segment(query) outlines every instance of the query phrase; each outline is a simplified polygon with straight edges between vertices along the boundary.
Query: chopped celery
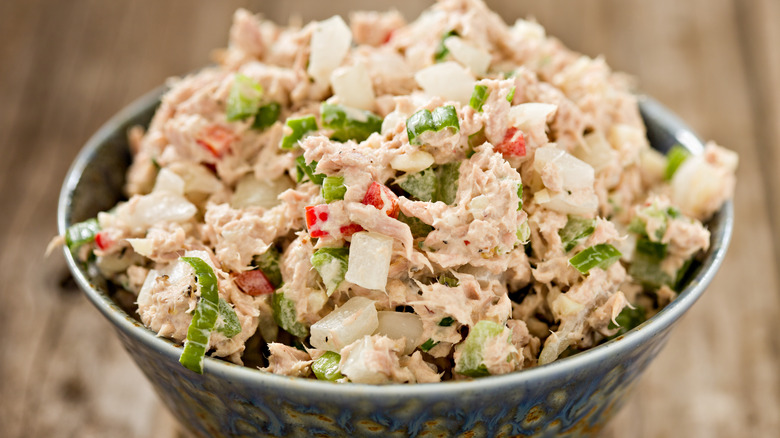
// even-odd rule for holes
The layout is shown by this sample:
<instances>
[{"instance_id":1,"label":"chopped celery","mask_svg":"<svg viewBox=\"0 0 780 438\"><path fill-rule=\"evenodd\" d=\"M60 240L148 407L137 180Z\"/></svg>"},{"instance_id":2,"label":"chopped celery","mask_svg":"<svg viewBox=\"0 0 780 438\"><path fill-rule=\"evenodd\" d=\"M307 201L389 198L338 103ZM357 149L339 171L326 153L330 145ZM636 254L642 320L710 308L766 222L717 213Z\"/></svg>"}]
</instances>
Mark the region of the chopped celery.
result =
<instances>
[{"instance_id":1,"label":"chopped celery","mask_svg":"<svg viewBox=\"0 0 780 438\"><path fill-rule=\"evenodd\" d=\"M672 179L673 175L674 175L681 164L690 156L690 152L686 149L680 145L675 145L670 150L667 155L667 165L664 172L664 179L668 181Z\"/></svg>"},{"instance_id":2,"label":"chopped celery","mask_svg":"<svg viewBox=\"0 0 780 438\"><path fill-rule=\"evenodd\" d=\"M303 155L296 157L297 181L301 183L304 179L304 177L308 177L309 180L315 184L322 185L325 178L325 175L314 172L318 163L315 161L313 161L309 164L307 164Z\"/></svg>"},{"instance_id":3,"label":"chopped celery","mask_svg":"<svg viewBox=\"0 0 780 438\"><path fill-rule=\"evenodd\" d=\"M437 178L437 189L434 197L434 201L441 201L451 206L455 200L458 188L458 185L460 162L453 162L438 166L436 170Z\"/></svg>"},{"instance_id":4,"label":"chopped celery","mask_svg":"<svg viewBox=\"0 0 780 438\"><path fill-rule=\"evenodd\" d=\"M513 100L516 92L516 88L517 87L513 86L507 96L507 101L511 103L512 103Z\"/></svg>"},{"instance_id":5,"label":"chopped celery","mask_svg":"<svg viewBox=\"0 0 780 438\"><path fill-rule=\"evenodd\" d=\"M312 365L312 370L317 378L318 380L335 381L344 377L339 370L339 365L341 357L338 353L331 351L327 351L319 358L314 361Z\"/></svg>"},{"instance_id":6,"label":"chopped celery","mask_svg":"<svg viewBox=\"0 0 780 438\"><path fill-rule=\"evenodd\" d=\"M452 325L455 321L453 318L448 316L448 317L443 318L438 324L440 326L444 327L448 327Z\"/></svg>"},{"instance_id":7,"label":"chopped celery","mask_svg":"<svg viewBox=\"0 0 780 438\"><path fill-rule=\"evenodd\" d=\"M321 192L323 197L327 203L337 200L343 200L347 189L344 183L344 177L340 176L329 176L324 178Z\"/></svg>"},{"instance_id":8,"label":"chopped celery","mask_svg":"<svg viewBox=\"0 0 780 438\"><path fill-rule=\"evenodd\" d=\"M434 58L435 62L441 62L446 58L449 53L449 49L444 45L445 40L450 37L459 35L455 30L451 30L444 33L441 38L439 43L434 53Z\"/></svg>"},{"instance_id":9,"label":"chopped celery","mask_svg":"<svg viewBox=\"0 0 780 438\"><path fill-rule=\"evenodd\" d=\"M458 132L460 127L457 112L454 106L450 105L447 105L435 108L432 112L432 116L434 124L434 129L439 132L443 129L455 129L451 132Z\"/></svg>"},{"instance_id":10,"label":"chopped celery","mask_svg":"<svg viewBox=\"0 0 780 438\"><path fill-rule=\"evenodd\" d=\"M490 93L487 86L478 84L474 86L474 90L470 99L469 104L473 109L479 112L482 112L482 108L488 97Z\"/></svg>"},{"instance_id":11,"label":"chopped celery","mask_svg":"<svg viewBox=\"0 0 780 438\"><path fill-rule=\"evenodd\" d=\"M225 337L230 338L240 333L242 329L240 322L234 309L224 299L220 298L219 301L219 313L222 318L222 320L217 322L222 324L216 326L216 330L224 335Z\"/></svg>"},{"instance_id":12,"label":"chopped celery","mask_svg":"<svg viewBox=\"0 0 780 438\"><path fill-rule=\"evenodd\" d=\"M650 257L658 261L658 263L666 257L667 253L667 244L652 241L645 237L641 237L637 239L636 248L635 248L637 252L645 254Z\"/></svg>"},{"instance_id":13,"label":"chopped celery","mask_svg":"<svg viewBox=\"0 0 780 438\"><path fill-rule=\"evenodd\" d=\"M522 210L523 206L523 185L522 183L518 183L517 195L519 199L518 206L518 211Z\"/></svg>"},{"instance_id":14,"label":"chopped celery","mask_svg":"<svg viewBox=\"0 0 780 438\"><path fill-rule=\"evenodd\" d=\"M290 150L296 148L299 142L307 133L317 130L317 125L315 117L312 115L296 118L288 118L285 123L287 127L291 129L292 132L284 136L280 144L280 149Z\"/></svg>"},{"instance_id":15,"label":"chopped celery","mask_svg":"<svg viewBox=\"0 0 780 438\"><path fill-rule=\"evenodd\" d=\"M235 77L228 96L226 106L226 115L228 121L232 121L243 120L253 115L257 112L263 92L262 86L254 80L244 75L239 73Z\"/></svg>"},{"instance_id":16,"label":"chopped celery","mask_svg":"<svg viewBox=\"0 0 780 438\"><path fill-rule=\"evenodd\" d=\"M622 254L611 244L597 244L585 249L569 259L569 263L581 273L586 274L593 268L600 268L605 270L620 258Z\"/></svg>"},{"instance_id":17,"label":"chopped celery","mask_svg":"<svg viewBox=\"0 0 780 438\"><path fill-rule=\"evenodd\" d=\"M262 130L274 124L278 119L281 112L281 105L277 102L270 102L261 106L256 113L252 128Z\"/></svg>"},{"instance_id":18,"label":"chopped celery","mask_svg":"<svg viewBox=\"0 0 780 438\"><path fill-rule=\"evenodd\" d=\"M72 225L66 230L65 237L66 245L71 252L75 252L80 246L94 241L96 235L100 230L99 224L96 218L92 218Z\"/></svg>"},{"instance_id":19,"label":"chopped celery","mask_svg":"<svg viewBox=\"0 0 780 438\"><path fill-rule=\"evenodd\" d=\"M530 239L531 230L527 220L525 220L518 228L516 235L519 241L524 244L528 243Z\"/></svg>"},{"instance_id":20,"label":"chopped celery","mask_svg":"<svg viewBox=\"0 0 780 438\"><path fill-rule=\"evenodd\" d=\"M426 342L419 346L419 349L424 352L427 352L432 348L439 344L439 342L435 341L432 339L428 339Z\"/></svg>"},{"instance_id":21,"label":"chopped celery","mask_svg":"<svg viewBox=\"0 0 780 438\"><path fill-rule=\"evenodd\" d=\"M565 252L569 252L583 239L592 234L595 230L595 220L569 215L568 220L564 228L560 229L558 233L564 246Z\"/></svg>"},{"instance_id":22,"label":"chopped celery","mask_svg":"<svg viewBox=\"0 0 780 438\"><path fill-rule=\"evenodd\" d=\"M398 220L408 225L412 234L414 238L422 237L426 237L433 229L433 227L425 223L416 217L412 217L406 216L403 212L399 212Z\"/></svg>"},{"instance_id":23,"label":"chopped celery","mask_svg":"<svg viewBox=\"0 0 780 438\"><path fill-rule=\"evenodd\" d=\"M373 113L368 111L331 104L326 103L322 103L321 108L321 115L323 128L334 130L330 139L342 142L349 140L364 141L373 133L381 131L382 118Z\"/></svg>"},{"instance_id":24,"label":"chopped celery","mask_svg":"<svg viewBox=\"0 0 780 438\"><path fill-rule=\"evenodd\" d=\"M180 260L187 263L194 269L200 292L200 298L192 315L192 319L187 331L185 343L179 361L185 367L197 373L203 374L203 363L211 332L214 328L219 314L219 298L217 282L217 278L211 266L199 257L181 257Z\"/></svg>"},{"instance_id":25,"label":"chopped celery","mask_svg":"<svg viewBox=\"0 0 780 438\"><path fill-rule=\"evenodd\" d=\"M437 278L437 282L441 284L445 285L449 287L455 287L459 286L459 281L456 277L447 275L448 274L441 273Z\"/></svg>"},{"instance_id":26,"label":"chopped celery","mask_svg":"<svg viewBox=\"0 0 780 438\"><path fill-rule=\"evenodd\" d=\"M465 340L455 348L460 351L460 357L455 367L455 372L464 375L472 377L480 377L490 375L483 361L483 352L488 340L502 334L504 330L504 326L493 321L482 320L473 326Z\"/></svg>"},{"instance_id":27,"label":"chopped celery","mask_svg":"<svg viewBox=\"0 0 780 438\"><path fill-rule=\"evenodd\" d=\"M615 319L618 325L616 325L612 322L610 322L608 328L611 329L618 329L618 332L609 338L610 339L617 337L626 333L639 325L646 320L644 307L638 305L633 309L629 307L625 307Z\"/></svg>"},{"instance_id":28,"label":"chopped celery","mask_svg":"<svg viewBox=\"0 0 780 438\"><path fill-rule=\"evenodd\" d=\"M271 246L261 255L257 255L253 257L253 264L259 268L273 286L274 288L278 288L282 283L282 278L279 266L279 253L275 246Z\"/></svg>"},{"instance_id":29,"label":"chopped celery","mask_svg":"<svg viewBox=\"0 0 780 438\"><path fill-rule=\"evenodd\" d=\"M419 138L422 133L435 130L435 125L432 113L426 109L421 109L407 119L406 124L407 132L410 144L415 145L421 145L422 143Z\"/></svg>"},{"instance_id":30,"label":"chopped celery","mask_svg":"<svg viewBox=\"0 0 780 438\"><path fill-rule=\"evenodd\" d=\"M328 297L332 294L343 281L348 268L349 248L343 247L327 247L316 250L311 258L311 263L320 275L326 287Z\"/></svg>"},{"instance_id":31,"label":"chopped celery","mask_svg":"<svg viewBox=\"0 0 780 438\"><path fill-rule=\"evenodd\" d=\"M433 168L429 168L420 172L408 175L398 181L398 185L405 191L414 197L421 201L432 202L437 190L437 175Z\"/></svg>"},{"instance_id":32,"label":"chopped celery","mask_svg":"<svg viewBox=\"0 0 780 438\"><path fill-rule=\"evenodd\" d=\"M649 288L656 289L662 286L671 284L672 280L668 274L664 272L661 266L661 260L657 258L654 254L649 254L645 252L641 252L637 249L634 253L631 264L629 267L628 272L634 280Z\"/></svg>"},{"instance_id":33,"label":"chopped celery","mask_svg":"<svg viewBox=\"0 0 780 438\"><path fill-rule=\"evenodd\" d=\"M276 323L283 329L294 336L302 338L308 336L308 330L305 325L297 320L297 314L294 302L284 296L284 292L281 288L273 294L272 303L273 316Z\"/></svg>"}]
</instances>

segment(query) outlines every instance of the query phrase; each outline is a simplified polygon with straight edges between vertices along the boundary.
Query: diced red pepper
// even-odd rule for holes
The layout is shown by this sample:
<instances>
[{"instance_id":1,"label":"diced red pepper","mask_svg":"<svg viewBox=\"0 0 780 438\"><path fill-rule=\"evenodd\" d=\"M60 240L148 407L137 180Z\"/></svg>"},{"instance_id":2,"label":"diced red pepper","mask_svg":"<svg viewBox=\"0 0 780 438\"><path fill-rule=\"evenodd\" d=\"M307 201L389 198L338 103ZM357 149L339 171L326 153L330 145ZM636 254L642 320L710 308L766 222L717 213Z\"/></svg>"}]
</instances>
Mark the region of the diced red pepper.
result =
<instances>
[{"instance_id":1,"label":"diced red pepper","mask_svg":"<svg viewBox=\"0 0 780 438\"><path fill-rule=\"evenodd\" d=\"M371 205L380 210L384 211L389 216L393 218L397 218L400 210L398 198L389 188L376 182L372 182L364 196L362 203L366 205Z\"/></svg>"},{"instance_id":2,"label":"diced red pepper","mask_svg":"<svg viewBox=\"0 0 780 438\"><path fill-rule=\"evenodd\" d=\"M350 224L340 227L340 233L345 237L351 236L353 234L362 231L364 231L364 229L361 225L353 223L350 223Z\"/></svg>"},{"instance_id":3,"label":"diced red pepper","mask_svg":"<svg viewBox=\"0 0 780 438\"><path fill-rule=\"evenodd\" d=\"M329 232L322 229L324 223L329 220L329 206L326 204L319 204L321 205L305 206L305 215L307 228L311 237L322 238L332 236ZM339 235L331 237L338 238L350 236L354 233L365 230L359 224L349 223L339 227Z\"/></svg>"},{"instance_id":4,"label":"diced red pepper","mask_svg":"<svg viewBox=\"0 0 780 438\"><path fill-rule=\"evenodd\" d=\"M496 151L505 156L516 156L520 157L525 156L526 152L525 141L524 136L522 131L515 127L510 127L506 132L505 136L502 142L496 147Z\"/></svg>"},{"instance_id":5,"label":"diced red pepper","mask_svg":"<svg viewBox=\"0 0 780 438\"><path fill-rule=\"evenodd\" d=\"M248 295L255 296L269 294L273 293L275 289L264 273L259 269L241 272L235 278L235 282L239 289Z\"/></svg>"},{"instance_id":6,"label":"diced red pepper","mask_svg":"<svg viewBox=\"0 0 780 438\"><path fill-rule=\"evenodd\" d=\"M386 44L391 41L395 31L395 29L393 29L389 31L383 40L383 44Z\"/></svg>"},{"instance_id":7,"label":"diced red pepper","mask_svg":"<svg viewBox=\"0 0 780 438\"><path fill-rule=\"evenodd\" d=\"M238 138L231 130L223 126L214 124L203 129L196 140L197 143L207 149L214 157L219 158L223 156L233 142L237 140Z\"/></svg>"},{"instance_id":8,"label":"diced red pepper","mask_svg":"<svg viewBox=\"0 0 780 438\"><path fill-rule=\"evenodd\" d=\"M95 236L95 242L97 246L100 250L106 250L110 248L115 242L109 235L107 231L104 230L99 232Z\"/></svg>"}]
</instances>

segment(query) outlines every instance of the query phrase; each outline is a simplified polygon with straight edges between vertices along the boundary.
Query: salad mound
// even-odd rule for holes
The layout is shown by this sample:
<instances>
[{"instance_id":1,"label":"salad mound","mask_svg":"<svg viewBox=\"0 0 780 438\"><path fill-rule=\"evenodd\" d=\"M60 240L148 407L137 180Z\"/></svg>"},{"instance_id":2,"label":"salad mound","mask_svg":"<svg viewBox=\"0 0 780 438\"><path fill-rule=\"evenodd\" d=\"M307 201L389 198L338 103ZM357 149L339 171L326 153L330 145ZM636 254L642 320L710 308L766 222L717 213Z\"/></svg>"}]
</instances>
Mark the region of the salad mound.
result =
<instances>
[{"instance_id":1,"label":"salad mound","mask_svg":"<svg viewBox=\"0 0 780 438\"><path fill-rule=\"evenodd\" d=\"M629 77L611 71L604 62L570 51L535 22L522 20L508 26L479 0L442 0L409 24L397 13L357 12L346 22L339 16L297 27L281 27L241 9L235 13L228 47L218 53L218 65L172 81L149 127L129 131L133 162L126 175L126 200L90 220L71 226L62 240L79 259L92 264L127 296L142 323L157 334L183 344L181 365L201 373L206 354L283 375L368 384L432 382L503 374L548 363L610 340L645 321L675 298L692 267L710 244L710 233L703 224L733 195L737 155L711 142L699 156L677 146L666 157L649 146Z\"/></svg>"}]
</instances>

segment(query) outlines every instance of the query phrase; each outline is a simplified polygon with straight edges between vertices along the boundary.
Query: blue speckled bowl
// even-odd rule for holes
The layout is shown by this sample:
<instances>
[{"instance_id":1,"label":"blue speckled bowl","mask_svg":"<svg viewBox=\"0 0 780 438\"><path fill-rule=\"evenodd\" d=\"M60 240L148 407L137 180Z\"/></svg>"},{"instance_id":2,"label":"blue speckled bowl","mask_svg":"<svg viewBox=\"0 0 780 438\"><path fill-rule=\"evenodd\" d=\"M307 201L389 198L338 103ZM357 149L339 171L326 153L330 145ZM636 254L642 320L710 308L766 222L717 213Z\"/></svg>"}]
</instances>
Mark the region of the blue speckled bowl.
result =
<instances>
[{"instance_id":1,"label":"blue speckled bowl","mask_svg":"<svg viewBox=\"0 0 780 438\"><path fill-rule=\"evenodd\" d=\"M728 202L709 224L713 241L705 260L680 296L653 318L616 340L551 364L511 374L468 381L429 384L374 386L359 384L339 384L273 375L208 357L203 375L194 374L179 364L180 347L147 329L112 302L102 281L93 277L65 251L70 270L89 299L114 325L124 345L173 414L195 435L206 437L229 436L533 436L589 436L598 432L623 404L639 376L664 345L675 322L688 310L704 291L723 260L732 232L733 208ZM130 160L126 137L128 127L148 124L163 90L159 89L137 100L106 123L88 142L69 171L60 195L58 222L60 234L73 222L81 221L113 206L119 200L125 172ZM701 153L702 143L680 120L652 99L641 97L641 109L652 145L663 152L679 142L695 153Z\"/></svg>"}]
</instances>

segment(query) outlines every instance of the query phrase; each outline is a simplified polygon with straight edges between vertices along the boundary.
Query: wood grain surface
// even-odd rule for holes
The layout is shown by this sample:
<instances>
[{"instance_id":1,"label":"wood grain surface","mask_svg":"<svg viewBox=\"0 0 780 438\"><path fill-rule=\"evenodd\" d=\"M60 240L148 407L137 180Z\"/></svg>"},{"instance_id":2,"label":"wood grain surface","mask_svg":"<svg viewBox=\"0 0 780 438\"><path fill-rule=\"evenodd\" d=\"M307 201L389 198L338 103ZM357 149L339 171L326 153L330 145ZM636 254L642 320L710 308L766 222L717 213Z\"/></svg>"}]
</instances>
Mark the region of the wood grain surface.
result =
<instances>
[{"instance_id":1,"label":"wood grain surface","mask_svg":"<svg viewBox=\"0 0 780 438\"><path fill-rule=\"evenodd\" d=\"M412 18L428 3L413 1L259 1L160 0L106 1L7 0L0 2L0 331L0 433L5 437L173 437L185 435L117 341L108 322L85 299L69 276L60 252L44 258L44 248L56 231L56 201L67 168L88 137L117 110L173 75L182 74L209 62L210 51L225 44L232 11L241 5L284 23L295 13L303 20L317 19L359 8L386 9L393 5ZM603 55L611 66L636 76L642 89L678 113L704 138L712 139L739 152L741 158L736 195L736 228L726 261L709 290L679 324L666 347L638 384L634 396L603 435L612 437L780 437L780 305L777 274L780 251L780 49L780 3L775 0L508 0L487 2L508 21L532 15L569 46L592 56Z\"/></svg>"}]
</instances>

